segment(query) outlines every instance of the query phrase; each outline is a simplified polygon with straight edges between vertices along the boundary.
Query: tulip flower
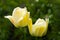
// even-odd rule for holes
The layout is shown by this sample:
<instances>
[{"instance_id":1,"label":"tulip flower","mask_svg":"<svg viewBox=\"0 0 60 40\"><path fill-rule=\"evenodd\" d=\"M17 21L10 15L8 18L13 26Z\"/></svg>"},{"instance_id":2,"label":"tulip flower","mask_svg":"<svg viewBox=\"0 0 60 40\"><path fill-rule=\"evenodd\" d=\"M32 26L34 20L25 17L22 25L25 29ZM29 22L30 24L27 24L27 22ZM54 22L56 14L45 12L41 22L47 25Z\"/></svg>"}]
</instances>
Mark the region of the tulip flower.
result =
<instances>
[{"instance_id":1,"label":"tulip flower","mask_svg":"<svg viewBox=\"0 0 60 40\"><path fill-rule=\"evenodd\" d=\"M22 27L27 26L28 23L27 22L29 18L30 14L30 12L28 12L26 7L23 8L17 7L13 10L12 16L10 15L4 17L7 18L12 22L12 24L16 27Z\"/></svg>"},{"instance_id":2,"label":"tulip flower","mask_svg":"<svg viewBox=\"0 0 60 40\"><path fill-rule=\"evenodd\" d=\"M28 25L29 33L33 36L41 37L45 35L46 35L48 26L49 19L43 20L45 19L39 19L41 18L37 19L38 20L34 23L36 24L32 24L32 20L33 19L29 18Z\"/></svg>"}]
</instances>

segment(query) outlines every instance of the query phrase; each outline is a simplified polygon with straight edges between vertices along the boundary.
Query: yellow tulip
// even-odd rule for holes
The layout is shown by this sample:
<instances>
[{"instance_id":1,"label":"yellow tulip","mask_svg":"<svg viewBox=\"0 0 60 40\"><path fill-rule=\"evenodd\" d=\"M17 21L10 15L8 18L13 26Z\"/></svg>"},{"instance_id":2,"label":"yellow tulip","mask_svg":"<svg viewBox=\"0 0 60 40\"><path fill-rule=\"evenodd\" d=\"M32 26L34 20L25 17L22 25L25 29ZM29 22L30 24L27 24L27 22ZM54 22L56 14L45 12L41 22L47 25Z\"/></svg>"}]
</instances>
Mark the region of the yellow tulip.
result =
<instances>
[{"instance_id":1,"label":"yellow tulip","mask_svg":"<svg viewBox=\"0 0 60 40\"><path fill-rule=\"evenodd\" d=\"M12 16L10 15L4 17L7 18L12 22L15 27L23 27L27 25L27 22L29 18L30 14L30 12L28 12L26 7L23 8L17 7L13 10Z\"/></svg>"},{"instance_id":2,"label":"yellow tulip","mask_svg":"<svg viewBox=\"0 0 60 40\"><path fill-rule=\"evenodd\" d=\"M37 19L37 20L34 25L33 23L32 25L32 19L30 17L30 12L28 12L26 7L23 8L17 7L13 10L12 16L10 15L4 17L7 18L12 22L12 24L16 27L24 27L28 25L29 33L33 36L41 37L45 35L46 35L48 26L49 20L47 17L46 20L38 18L40 19Z\"/></svg>"},{"instance_id":3,"label":"yellow tulip","mask_svg":"<svg viewBox=\"0 0 60 40\"><path fill-rule=\"evenodd\" d=\"M37 19L38 20L34 23L36 24L32 24L32 20L33 19L29 18L28 25L29 33L33 36L41 37L45 35L46 35L48 26L48 22L49 20L48 19L44 20L45 19L39 19L41 18Z\"/></svg>"}]
</instances>

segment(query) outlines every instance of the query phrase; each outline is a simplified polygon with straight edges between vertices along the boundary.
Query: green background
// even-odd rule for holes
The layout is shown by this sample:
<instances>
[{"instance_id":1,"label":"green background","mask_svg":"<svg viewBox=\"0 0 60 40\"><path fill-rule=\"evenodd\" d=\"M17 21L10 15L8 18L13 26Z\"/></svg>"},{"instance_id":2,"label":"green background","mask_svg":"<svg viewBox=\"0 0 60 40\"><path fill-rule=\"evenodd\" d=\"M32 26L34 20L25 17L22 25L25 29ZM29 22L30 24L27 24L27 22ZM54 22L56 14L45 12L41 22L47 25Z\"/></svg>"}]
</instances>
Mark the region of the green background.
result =
<instances>
[{"instance_id":1,"label":"green background","mask_svg":"<svg viewBox=\"0 0 60 40\"><path fill-rule=\"evenodd\" d=\"M60 0L0 0L0 40L60 40ZM27 26L24 28L15 28L13 24L7 19L4 18L4 16L8 15L12 15L12 12L14 8L16 8L17 7L27 7L28 11L30 11L31 17L33 21L34 24L35 22L38 18L45 18L45 16L49 16L49 20L50 19L47 33L44 37L32 37L29 33Z\"/></svg>"}]
</instances>

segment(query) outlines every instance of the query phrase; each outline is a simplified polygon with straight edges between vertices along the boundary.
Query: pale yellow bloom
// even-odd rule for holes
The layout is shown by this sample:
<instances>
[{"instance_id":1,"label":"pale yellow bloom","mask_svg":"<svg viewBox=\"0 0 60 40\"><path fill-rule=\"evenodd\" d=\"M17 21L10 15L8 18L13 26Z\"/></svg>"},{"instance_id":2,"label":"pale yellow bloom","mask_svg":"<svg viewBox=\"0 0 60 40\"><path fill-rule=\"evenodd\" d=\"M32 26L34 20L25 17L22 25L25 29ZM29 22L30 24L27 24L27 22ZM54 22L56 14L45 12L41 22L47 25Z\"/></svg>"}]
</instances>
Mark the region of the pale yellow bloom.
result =
<instances>
[{"instance_id":1,"label":"pale yellow bloom","mask_svg":"<svg viewBox=\"0 0 60 40\"><path fill-rule=\"evenodd\" d=\"M4 17L7 18L12 22L15 27L23 27L27 25L27 22L29 18L30 14L31 13L27 11L26 7L23 8L17 7L13 10L12 16L10 15Z\"/></svg>"},{"instance_id":2,"label":"pale yellow bloom","mask_svg":"<svg viewBox=\"0 0 60 40\"><path fill-rule=\"evenodd\" d=\"M13 10L12 16L10 15L4 17L7 18L12 22L15 27L24 27L28 25L29 33L33 36L41 37L45 35L46 35L48 26L49 19L47 17L46 20L38 18L40 19L37 19L37 20L34 25L33 23L32 25L32 19L30 17L30 12L27 11L26 7L23 8L17 7Z\"/></svg>"},{"instance_id":3,"label":"pale yellow bloom","mask_svg":"<svg viewBox=\"0 0 60 40\"><path fill-rule=\"evenodd\" d=\"M45 19L39 19L41 18L37 19L38 20L34 23L36 24L32 24L32 19L30 17L28 23L28 28L31 35L34 36L41 37L45 35L46 35L48 26L48 22L49 20L48 19L44 20Z\"/></svg>"}]
</instances>

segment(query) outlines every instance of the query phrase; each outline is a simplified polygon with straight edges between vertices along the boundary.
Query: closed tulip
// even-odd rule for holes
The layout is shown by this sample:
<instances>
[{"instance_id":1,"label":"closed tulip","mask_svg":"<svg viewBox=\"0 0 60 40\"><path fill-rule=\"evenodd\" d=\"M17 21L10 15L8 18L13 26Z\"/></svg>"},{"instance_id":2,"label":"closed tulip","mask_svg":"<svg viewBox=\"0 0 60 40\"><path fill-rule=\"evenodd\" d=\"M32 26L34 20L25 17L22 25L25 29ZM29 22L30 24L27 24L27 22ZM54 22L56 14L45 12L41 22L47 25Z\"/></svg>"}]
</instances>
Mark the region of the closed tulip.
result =
<instances>
[{"instance_id":1,"label":"closed tulip","mask_svg":"<svg viewBox=\"0 0 60 40\"><path fill-rule=\"evenodd\" d=\"M34 23L36 24L32 24L32 20L33 19L29 18L28 25L29 33L33 36L41 37L45 35L46 35L48 26L49 19L43 20L45 19L39 19L41 18L37 19L38 20Z\"/></svg>"}]
</instances>

